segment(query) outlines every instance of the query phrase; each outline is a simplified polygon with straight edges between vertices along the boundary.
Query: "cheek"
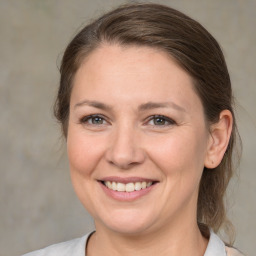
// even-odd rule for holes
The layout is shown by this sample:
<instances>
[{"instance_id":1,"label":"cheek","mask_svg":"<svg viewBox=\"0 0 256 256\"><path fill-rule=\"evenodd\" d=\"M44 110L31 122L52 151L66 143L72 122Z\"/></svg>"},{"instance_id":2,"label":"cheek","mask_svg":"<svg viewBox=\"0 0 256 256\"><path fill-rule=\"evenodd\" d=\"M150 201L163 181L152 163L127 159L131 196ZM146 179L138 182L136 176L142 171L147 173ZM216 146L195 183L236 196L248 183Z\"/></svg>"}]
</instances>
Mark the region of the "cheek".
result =
<instances>
[{"instance_id":1,"label":"cheek","mask_svg":"<svg viewBox=\"0 0 256 256\"><path fill-rule=\"evenodd\" d=\"M83 131L75 127L75 128L70 127L68 136L67 141L67 148L70 167L70 171L72 183L75 191L77 195L81 202L88 211L95 217L95 211L94 207L95 203L95 195L98 191L95 191L95 181L97 173L95 173L95 170L100 161L102 155L103 149L101 139L91 136L85 135Z\"/></svg>"},{"instance_id":2,"label":"cheek","mask_svg":"<svg viewBox=\"0 0 256 256\"><path fill-rule=\"evenodd\" d=\"M86 136L83 132L70 128L67 140L67 149L71 172L76 172L83 176L88 176L92 173L99 161L102 155L104 150L103 148L103 144L101 139L94 136Z\"/></svg>"},{"instance_id":3,"label":"cheek","mask_svg":"<svg viewBox=\"0 0 256 256\"><path fill-rule=\"evenodd\" d=\"M155 164L163 171L164 175L169 176L173 179L176 176L178 180L183 177L191 178L200 176L203 169L204 164L204 160L206 152L206 139L202 136L198 136L196 132L181 132L177 133L174 133L169 136L163 136L162 138L152 139L150 144L147 145L148 150L148 154Z\"/></svg>"}]
</instances>

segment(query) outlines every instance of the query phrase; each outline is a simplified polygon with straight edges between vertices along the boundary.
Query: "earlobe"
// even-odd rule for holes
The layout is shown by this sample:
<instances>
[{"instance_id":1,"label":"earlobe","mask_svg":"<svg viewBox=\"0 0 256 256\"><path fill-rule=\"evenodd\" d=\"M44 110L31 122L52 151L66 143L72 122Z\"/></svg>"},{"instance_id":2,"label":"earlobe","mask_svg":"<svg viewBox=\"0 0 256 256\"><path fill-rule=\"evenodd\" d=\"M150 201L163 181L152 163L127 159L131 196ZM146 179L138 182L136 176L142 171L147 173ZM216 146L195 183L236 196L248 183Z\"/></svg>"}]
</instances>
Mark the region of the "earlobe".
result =
<instances>
[{"instance_id":1,"label":"earlobe","mask_svg":"<svg viewBox=\"0 0 256 256\"><path fill-rule=\"evenodd\" d=\"M210 168L208 169L216 168L221 162L229 143L229 141L231 134L232 130L233 118L232 113L228 110L223 110L220 114L219 120L218 122L211 125L210 130L210 136L208 144L207 152L205 160L205 167Z\"/></svg>"}]
</instances>

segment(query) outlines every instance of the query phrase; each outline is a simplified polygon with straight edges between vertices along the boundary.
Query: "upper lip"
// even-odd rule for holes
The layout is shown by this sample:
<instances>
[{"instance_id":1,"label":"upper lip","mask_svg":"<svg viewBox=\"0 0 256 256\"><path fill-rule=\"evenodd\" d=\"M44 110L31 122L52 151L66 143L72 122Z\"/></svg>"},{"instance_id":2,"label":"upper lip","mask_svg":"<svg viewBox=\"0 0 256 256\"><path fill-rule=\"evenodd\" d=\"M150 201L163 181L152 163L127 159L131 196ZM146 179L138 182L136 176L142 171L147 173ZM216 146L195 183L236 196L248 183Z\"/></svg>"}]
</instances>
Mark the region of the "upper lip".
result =
<instances>
[{"instance_id":1,"label":"upper lip","mask_svg":"<svg viewBox=\"0 0 256 256\"><path fill-rule=\"evenodd\" d=\"M100 181L104 181L117 182L126 184L128 183L143 182L143 181L148 182L157 182L157 180L152 179L148 178L138 177L127 177L111 176L107 176L109 177L105 177L99 180Z\"/></svg>"}]
</instances>

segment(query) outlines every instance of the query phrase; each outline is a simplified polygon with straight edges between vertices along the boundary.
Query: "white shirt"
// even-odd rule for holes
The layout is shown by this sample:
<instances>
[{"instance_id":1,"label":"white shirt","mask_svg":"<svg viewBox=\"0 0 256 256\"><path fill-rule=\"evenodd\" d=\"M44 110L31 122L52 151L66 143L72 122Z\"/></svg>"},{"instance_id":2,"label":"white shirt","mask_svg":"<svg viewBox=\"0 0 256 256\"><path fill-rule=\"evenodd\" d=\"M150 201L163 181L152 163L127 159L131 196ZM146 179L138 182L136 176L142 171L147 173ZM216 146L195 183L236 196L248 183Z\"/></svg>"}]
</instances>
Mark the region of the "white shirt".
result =
<instances>
[{"instance_id":1,"label":"white shirt","mask_svg":"<svg viewBox=\"0 0 256 256\"><path fill-rule=\"evenodd\" d=\"M83 237L60 243L52 245L43 249L39 250L23 255L24 256L86 256L85 251L87 241L90 234L88 234L84 236ZM214 233L211 230L209 242L206 250L204 256L243 256L239 251L233 248L226 247L222 240Z\"/></svg>"}]
</instances>

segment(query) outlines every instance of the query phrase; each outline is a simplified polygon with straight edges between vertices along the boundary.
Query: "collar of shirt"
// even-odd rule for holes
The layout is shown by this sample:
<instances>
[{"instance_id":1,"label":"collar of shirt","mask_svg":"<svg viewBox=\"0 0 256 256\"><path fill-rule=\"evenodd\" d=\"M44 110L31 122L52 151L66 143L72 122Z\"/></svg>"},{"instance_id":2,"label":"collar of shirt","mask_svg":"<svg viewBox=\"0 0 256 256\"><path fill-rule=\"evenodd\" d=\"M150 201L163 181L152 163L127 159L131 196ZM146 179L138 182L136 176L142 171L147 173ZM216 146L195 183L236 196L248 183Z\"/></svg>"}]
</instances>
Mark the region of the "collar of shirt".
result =
<instances>
[{"instance_id":1,"label":"collar of shirt","mask_svg":"<svg viewBox=\"0 0 256 256\"><path fill-rule=\"evenodd\" d=\"M207 248L205 252L204 256L217 256L215 255L222 256L226 256L227 254L226 255L225 245L221 239L211 230L210 233L210 237Z\"/></svg>"}]
</instances>

